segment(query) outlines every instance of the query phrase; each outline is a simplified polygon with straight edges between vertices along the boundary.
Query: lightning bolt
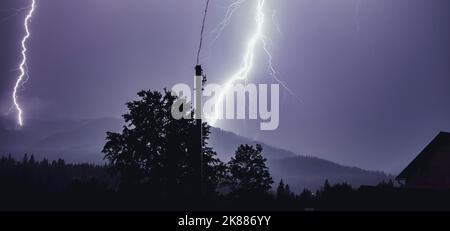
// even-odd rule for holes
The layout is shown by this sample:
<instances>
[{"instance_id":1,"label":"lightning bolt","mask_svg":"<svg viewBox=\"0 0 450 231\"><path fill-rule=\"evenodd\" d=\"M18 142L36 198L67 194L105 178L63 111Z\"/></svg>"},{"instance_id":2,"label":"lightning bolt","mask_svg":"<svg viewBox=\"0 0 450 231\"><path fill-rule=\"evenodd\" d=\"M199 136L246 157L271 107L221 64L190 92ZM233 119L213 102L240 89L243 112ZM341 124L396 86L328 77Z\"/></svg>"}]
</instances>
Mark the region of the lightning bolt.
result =
<instances>
[{"instance_id":1,"label":"lightning bolt","mask_svg":"<svg viewBox=\"0 0 450 231\"><path fill-rule=\"evenodd\" d=\"M229 91L231 87L231 84L238 80L247 80L248 76L254 65L255 49L258 42L262 41L263 37L263 30L264 22L265 18L264 9L265 0L257 0L256 13L255 19L256 23L256 30L247 43L247 47L244 54L242 66L238 70L235 74L234 74L225 82L224 87L220 92L218 96L218 101L223 100L226 95L225 92ZM210 125L213 126L217 121L219 117L219 106L222 104L216 103L214 107L214 114L209 120Z\"/></svg>"},{"instance_id":2,"label":"lightning bolt","mask_svg":"<svg viewBox=\"0 0 450 231\"><path fill-rule=\"evenodd\" d=\"M255 51L258 44L261 44L264 51L268 58L268 66L270 74L274 80L282 85L283 88L287 89L289 93L293 95L298 99L298 97L277 77L277 73L272 62L272 56L268 47L268 39L264 34L265 13L264 12L265 0L257 0L255 21L256 25L255 31L248 41L243 57L243 61L241 66L223 85L222 89L217 97L217 101L214 105L214 113L208 120L211 126L214 126L219 117L220 108L221 104L217 102L222 101L225 97L227 91L228 93L234 82L241 80L247 80L250 73L254 66ZM235 11L245 0L240 0L235 2L229 6L224 20L219 24L217 28L212 32L216 34L213 40L213 42L218 38L224 29L229 23L232 16ZM272 19L274 17L275 11L273 11ZM276 30L280 31L278 25Z\"/></svg>"},{"instance_id":3,"label":"lightning bolt","mask_svg":"<svg viewBox=\"0 0 450 231\"><path fill-rule=\"evenodd\" d=\"M28 81L27 54L27 50L26 43L31 34L30 35L29 27L29 23L32 17L35 10L36 2L35 0L32 0L28 13L25 18L24 22L24 26L26 34L25 35L22 39L21 43L22 51L21 50L22 59L21 63L19 65L20 74L18 77L14 86L13 95L12 93L13 103L15 108L17 112L17 121L20 126L23 126L23 119L22 117L23 111L18 101L17 96L19 87L22 86L24 79L26 83L27 79Z\"/></svg>"}]
</instances>

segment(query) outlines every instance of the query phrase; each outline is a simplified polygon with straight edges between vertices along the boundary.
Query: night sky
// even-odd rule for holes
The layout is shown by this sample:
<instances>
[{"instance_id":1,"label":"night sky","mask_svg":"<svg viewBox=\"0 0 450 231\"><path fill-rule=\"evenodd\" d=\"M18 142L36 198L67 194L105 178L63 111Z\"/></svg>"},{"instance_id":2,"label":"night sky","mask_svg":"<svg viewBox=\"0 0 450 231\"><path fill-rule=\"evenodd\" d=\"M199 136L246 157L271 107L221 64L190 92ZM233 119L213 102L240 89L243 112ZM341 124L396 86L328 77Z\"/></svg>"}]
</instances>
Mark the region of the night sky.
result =
<instances>
[{"instance_id":1,"label":"night sky","mask_svg":"<svg viewBox=\"0 0 450 231\"><path fill-rule=\"evenodd\" d=\"M280 125L276 131L259 132L257 121L228 121L217 124L222 128L301 154L315 156L350 165L393 172L401 169L440 131L450 131L450 0L267 0L266 14L268 18L265 29L272 42L273 61L281 79L299 97L300 101L285 91L281 92ZM35 119L55 120L68 119L78 120L105 117L118 117L125 112L125 102L135 98L136 92L142 89L160 90L178 83L192 84L204 0L37 0L37 9L30 25L32 36L29 41L29 80L18 98L25 108L25 124ZM205 49L202 56L202 63L210 83L221 83L239 66L244 46L254 24L254 2L250 0L238 10L220 38L213 43L211 32L224 16L227 5L233 1L212 0L206 28ZM26 7L30 0L0 0L0 116L13 119L16 112L8 110L11 106L11 93L20 60L20 40L24 33L22 22L27 11L16 12L8 9ZM256 83L272 83L268 73L266 57L259 51L256 65L249 81Z\"/></svg>"}]
</instances>

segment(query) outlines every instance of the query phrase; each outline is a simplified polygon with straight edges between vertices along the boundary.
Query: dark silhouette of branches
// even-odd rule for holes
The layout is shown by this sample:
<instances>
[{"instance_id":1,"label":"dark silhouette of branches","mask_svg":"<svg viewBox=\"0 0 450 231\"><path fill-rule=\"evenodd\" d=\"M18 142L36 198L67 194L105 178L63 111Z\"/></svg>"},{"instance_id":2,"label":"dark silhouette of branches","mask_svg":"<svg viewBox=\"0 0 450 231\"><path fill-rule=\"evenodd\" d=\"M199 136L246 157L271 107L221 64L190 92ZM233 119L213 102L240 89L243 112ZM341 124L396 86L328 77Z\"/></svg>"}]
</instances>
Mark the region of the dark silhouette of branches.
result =
<instances>
[{"instance_id":1,"label":"dark silhouette of branches","mask_svg":"<svg viewBox=\"0 0 450 231\"><path fill-rule=\"evenodd\" d=\"M229 184L231 188L231 194L238 197L249 198L254 198L263 195L267 195L269 191L272 187L273 181L268 168L266 165L266 160L262 155L262 147L258 143L255 147L251 145L242 145L238 147L234 157L233 156L228 164L229 175Z\"/></svg>"},{"instance_id":2,"label":"dark silhouette of branches","mask_svg":"<svg viewBox=\"0 0 450 231\"><path fill-rule=\"evenodd\" d=\"M126 122L121 133L107 132L107 142L104 147L103 151L114 173L120 177L120 186L122 190L139 190L144 188L154 196L171 198L177 196L184 196L193 197L200 196L195 182L200 179L196 178L201 166L197 163L199 153L193 153L194 142L200 142L193 139L195 128L195 119L183 119L177 120L172 117L171 110L176 97L172 96L167 90L162 93L155 91L142 91L138 93L139 100L127 103L128 111L123 117ZM208 125L203 124L203 170L205 174L204 183L206 195L215 194L218 186L222 181L224 166L212 148L207 146L207 142L210 133ZM178 194L183 191L183 195Z\"/></svg>"}]
</instances>

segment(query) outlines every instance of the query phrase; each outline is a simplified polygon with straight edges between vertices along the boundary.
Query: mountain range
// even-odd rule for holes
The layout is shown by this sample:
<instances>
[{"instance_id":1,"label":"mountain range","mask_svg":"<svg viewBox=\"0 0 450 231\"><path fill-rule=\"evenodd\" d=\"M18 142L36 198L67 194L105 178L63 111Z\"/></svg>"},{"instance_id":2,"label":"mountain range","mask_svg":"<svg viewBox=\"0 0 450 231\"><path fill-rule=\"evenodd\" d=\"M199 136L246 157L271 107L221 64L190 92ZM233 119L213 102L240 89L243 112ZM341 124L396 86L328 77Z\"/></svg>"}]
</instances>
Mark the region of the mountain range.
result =
<instances>
[{"instance_id":1,"label":"mountain range","mask_svg":"<svg viewBox=\"0 0 450 231\"><path fill-rule=\"evenodd\" d=\"M39 120L27 121L27 125L20 129L15 128L10 121L0 120L0 155L6 155L11 154L17 158L21 158L25 153L32 154L38 159L42 158L53 159L62 158L68 162L79 163L104 163L102 151L107 131L119 132L123 124L122 120L114 118L100 118L102 119L82 120L78 121L74 120L45 121ZM271 173L276 183L281 179L290 185L293 191L298 192L306 188L313 190L319 189L327 179L332 183L346 182L355 187L362 185L374 185L380 182L389 180L393 177L380 171L370 171L359 168L340 165L330 161L310 156L306 156L259 142L218 128L212 128L209 143L215 150L222 161L227 162L240 144L261 144L263 148L263 154L267 161Z\"/></svg>"}]
</instances>

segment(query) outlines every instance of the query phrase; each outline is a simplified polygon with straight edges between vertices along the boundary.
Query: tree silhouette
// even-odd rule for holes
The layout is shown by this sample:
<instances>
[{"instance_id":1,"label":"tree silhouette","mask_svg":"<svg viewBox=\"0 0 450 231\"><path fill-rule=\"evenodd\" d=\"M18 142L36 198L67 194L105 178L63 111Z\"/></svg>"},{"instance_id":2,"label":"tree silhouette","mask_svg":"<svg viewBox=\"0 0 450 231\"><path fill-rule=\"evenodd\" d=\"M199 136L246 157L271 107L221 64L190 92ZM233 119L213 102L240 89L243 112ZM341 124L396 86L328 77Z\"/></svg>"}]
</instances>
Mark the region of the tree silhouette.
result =
<instances>
[{"instance_id":1,"label":"tree silhouette","mask_svg":"<svg viewBox=\"0 0 450 231\"><path fill-rule=\"evenodd\" d=\"M103 151L112 168L113 172L119 176L121 189L129 189L147 187L159 195L169 197L181 192L185 195L192 196L199 192L195 185L200 179L196 179L196 173L200 172L201 165L197 163L199 153L192 153L193 148L193 137L195 126L195 120L187 119L175 120L171 113L172 106L177 98L164 89L164 94L156 91L142 91L138 93L140 99L126 104L129 110L123 117L126 122L121 133L108 132L105 145ZM202 124L203 140L202 145L203 155L204 190L209 194L215 192L223 171L223 164L216 158L216 154L212 148L206 146L209 134L209 126Z\"/></svg>"},{"instance_id":2,"label":"tree silhouette","mask_svg":"<svg viewBox=\"0 0 450 231\"><path fill-rule=\"evenodd\" d=\"M291 192L289 184L286 184L284 192L285 192L285 193L288 197L292 197L293 195L293 193Z\"/></svg>"},{"instance_id":3,"label":"tree silhouette","mask_svg":"<svg viewBox=\"0 0 450 231\"><path fill-rule=\"evenodd\" d=\"M285 190L285 186L283 180L284 179L281 179L279 184L277 188L276 194L277 200L284 200L285 198L286 193Z\"/></svg>"},{"instance_id":4,"label":"tree silhouette","mask_svg":"<svg viewBox=\"0 0 450 231\"><path fill-rule=\"evenodd\" d=\"M281 206L288 207L295 199L295 194L291 192L289 185L290 184L284 184L283 180L281 179L279 184L277 188L276 195L276 199Z\"/></svg>"},{"instance_id":5,"label":"tree silhouette","mask_svg":"<svg viewBox=\"0 0 450 231\"><path fill-rule=\"evenodd\" d=\"M240 197L253 197L260 195L266 195L271 188L273 181L266 164L266 160L262 155L262 146L257 143L256 147L249 145L242 145L238 147L234 157L233 156L228 164L228 166L230 177L229 182L232 192L230 193Z\"/></svg>"}]
</instances>

